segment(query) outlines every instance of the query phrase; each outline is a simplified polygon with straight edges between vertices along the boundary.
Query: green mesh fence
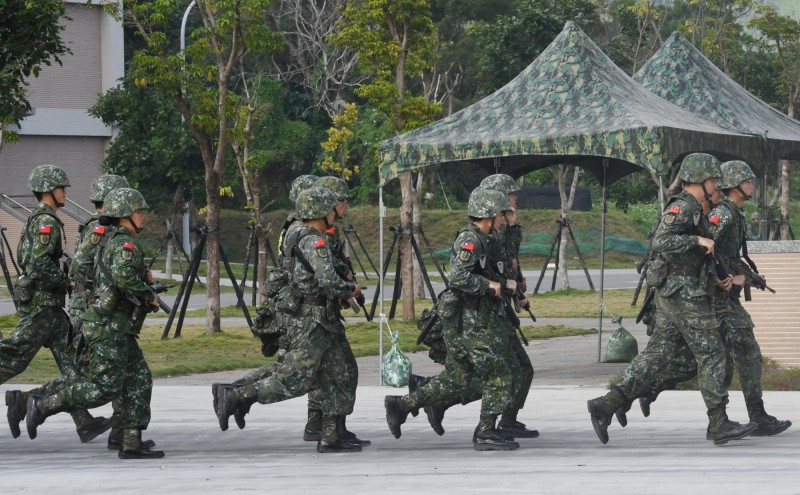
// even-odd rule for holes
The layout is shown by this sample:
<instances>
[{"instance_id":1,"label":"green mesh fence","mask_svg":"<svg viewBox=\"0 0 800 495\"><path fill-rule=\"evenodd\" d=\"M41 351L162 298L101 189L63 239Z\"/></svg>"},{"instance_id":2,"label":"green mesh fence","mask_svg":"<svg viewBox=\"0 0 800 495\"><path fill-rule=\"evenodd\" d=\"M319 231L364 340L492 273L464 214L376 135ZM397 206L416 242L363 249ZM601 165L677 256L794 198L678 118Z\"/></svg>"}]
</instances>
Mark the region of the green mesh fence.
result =
<instances>
[{"instance_id":1,"label":"green mesh fence","mask_svg":"<svg viewBox=\"0 0 800 495\"><path fill-rule=\"evenodd\" d=\"M547 256L550 250L554 233L550 232L542 232L525 234L520 249L520 254ZM648 249L647 244L639 240L606 233L606 252L612 251L629 254L644 255ZM593 228L581 231L573 230L579 249L584 256L600 255L600 229ZM437 258L449 258L450 248L434 251ZM575 253L571 242L568 242L568 253Z\"/></svg>"}]
</instances>

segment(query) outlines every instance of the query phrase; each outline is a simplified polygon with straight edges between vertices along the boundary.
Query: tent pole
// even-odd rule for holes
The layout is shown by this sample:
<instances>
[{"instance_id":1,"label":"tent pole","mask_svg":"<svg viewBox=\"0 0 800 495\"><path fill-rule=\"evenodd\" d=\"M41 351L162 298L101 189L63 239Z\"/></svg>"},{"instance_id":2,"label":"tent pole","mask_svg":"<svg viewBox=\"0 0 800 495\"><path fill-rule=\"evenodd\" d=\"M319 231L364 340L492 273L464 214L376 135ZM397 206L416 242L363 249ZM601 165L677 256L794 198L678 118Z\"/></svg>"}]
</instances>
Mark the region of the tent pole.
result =
<instances>
[{"instance_id":1,"label":"tent pole","mask_svg":"<svg viewBox=\"0 0 800 495\"><path fill-rule=\"evenodd\" d=\"M606 223L607 201L606 195L607 189L607 178L608 158L603 158L603 174L601 216L601 232L600 255L600 276L599 299L598 332L598 362L602 362L601 354L602 344L602 330L603 318L604 296L604 267L605 245L605 229Z\"/></svg>"},{"instance_id":2,"label":"tent pole","mask_svg":"<svg viewBox=\"0 0 800 495\"><path fill-rule=\"evenodd\" d=\"M659 212L663 212L665 208L665 200L663 190L663 176L662 174L658 174L658 184L659 188L658 199L660 208Z\"/></svg>"},{"instance_id":3,"label":"tent pole","mask_svg":"<svg viewBox=\"0 0 800 495\"><path fill-rule=\"evenodd\" d=\"M382 268L378 273L379 281L377 289L379 296L379 358L378 365L379 385L383 385L383 378L380 367L383 360L383 339L384 325L386 321L384 310L384 272ZM379 186L379 259L384 260L384 221L386 214L383 198L383 186ZM397 277L399 274L395 274Z\"/></svg>"},{"instance_id":4,"label":"tent pole","mask_svg":"<svg viewBox=\"0 0 800 495\"><path fill-rule=\"evenodd\" d=\"M767 165L765 165L763 169L762 191L759 207L761 217L760 220L760 238L765 241L768 240L767 215L767 199L768 189L767 184L768 176Z\"/></svg>"}]
</instances>

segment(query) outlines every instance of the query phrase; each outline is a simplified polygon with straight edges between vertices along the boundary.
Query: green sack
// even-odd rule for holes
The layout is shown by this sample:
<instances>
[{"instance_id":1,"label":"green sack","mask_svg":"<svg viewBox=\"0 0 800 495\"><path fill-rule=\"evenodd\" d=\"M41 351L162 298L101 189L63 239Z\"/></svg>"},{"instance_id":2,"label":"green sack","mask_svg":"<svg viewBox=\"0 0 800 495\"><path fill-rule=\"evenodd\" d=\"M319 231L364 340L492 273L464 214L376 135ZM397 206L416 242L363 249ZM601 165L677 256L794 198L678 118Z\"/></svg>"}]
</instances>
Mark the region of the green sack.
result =
<instances>
[{"instance_id":1,"label":"green sack","mask_svg":"<svg viewBox=\"0 0 800 495\"><path fill-rule=\"evenodd\" d=\"M411 362L403 353L398 346L399 334L395 331L391 331L391 338L392 344L390 349L383 358L381 365L381 373L385 384L396 387L403 387L407 386L409 377L411 373Z\"/></svg>"},{"instance_id":2,"label":"green sack","mask_svg":"<svg viewBox=\"0 0 800 495\"><path fill-rule=\"evenodd\" d=\"M630 362L638 353L638 345L634 336L623 327L621 325L622 317L617 315L611 321L621 326L613 333L608 342L607 349L603 362L610 363L617 363Z\"/></svg>"}]
</instances>

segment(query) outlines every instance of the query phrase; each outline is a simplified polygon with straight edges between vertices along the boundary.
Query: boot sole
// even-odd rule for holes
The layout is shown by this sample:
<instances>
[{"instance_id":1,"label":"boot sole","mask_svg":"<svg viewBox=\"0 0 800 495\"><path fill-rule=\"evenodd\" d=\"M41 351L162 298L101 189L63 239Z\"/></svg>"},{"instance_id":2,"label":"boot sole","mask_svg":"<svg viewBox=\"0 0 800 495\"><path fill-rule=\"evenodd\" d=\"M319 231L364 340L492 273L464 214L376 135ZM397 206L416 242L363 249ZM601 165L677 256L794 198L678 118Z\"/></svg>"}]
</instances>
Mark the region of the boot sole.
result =
<instances>
[{"instance_id":1,"label":"boot sole","mask_svg":"<svg viewBox=\"0 0 800 495\"><path fill-rule=\"evenodd\" d=\"M95 430L88 431L85 429L77 430L78 435L82 443L86 443L96 438L96 437L112 428L112 424L113 422L112 418L105 418L104 422L102 422L100 427Z\"/></svg>"},{"instance_id":2,"label":"boot sole","mask_svg":"<svg viewBox=\"0 0 800 495\"><path fill-rule=\"evenodd\" d=\"M477 451L508 451L515 450L519 448L519 443L514 442L510 444L500 445L493 444L475 443L473 445L473 449Z\"/></svg>"},{"instance_id":3,"label":"boot sole","mask_svg":"<svg viewBox=\"0 0 800 495\"><path fill-rule=\"evenodd\" d=\"M124 451L120 450L117 456L121 459L159 459L165 457L165 452L143 454L129 453L125 453Z\"/></svg>"},{"instance_id":4,"label":"boot sole","mask_svg":"<svg viewBox=\"0 0 800 495\"><path fill-rule=\"evenodd\" d=\"M7 414L7 418L10 430L13 438L18 438L21 434L21 429L19 424L25 419L24 417L16 422L10 416L10 408ZM14 395L22 395L18 393L14 394L15 391L7 390L5 393L5 404L9 409L14 401Z\"/></svg>"},{"instance_id":5,"label":"boot sole","mask_svg":"<svg viewBox=\"0 0 800 495\"><path fill-rule=\"evenodd\" d=\"M736 436L729 437L718 439L714 439L714 444L718 446L727 444L729 441L742 439L752 434L758 426L754 426L754 427L744 431L744 432Z\"/></svg>"},{"instance_id":6,"label":"boot sole","mask_svg":"<svg viewBox=\"0 0 800 495\"><path fill-rule=\"evenodd\" d=\"M587 408L590 415L592 425L595 432L598 437L603 444L608 444L609 438L607 431L607 427L604 429L601 427L596 416L595 408L593 406L593 400L589 400L587 403Z\"/></svg>"},{"instance_id":7,"label":"boot sole","mask_svg":"<svg viewBox=\"0 0 800 495\"><path fill-rule=\"evenodd\" d=\"M498 429L503 435L515 438L539 438L539 431L537 430L522 431L518 430L500 428Z\"/></svg>"}]
</instances>

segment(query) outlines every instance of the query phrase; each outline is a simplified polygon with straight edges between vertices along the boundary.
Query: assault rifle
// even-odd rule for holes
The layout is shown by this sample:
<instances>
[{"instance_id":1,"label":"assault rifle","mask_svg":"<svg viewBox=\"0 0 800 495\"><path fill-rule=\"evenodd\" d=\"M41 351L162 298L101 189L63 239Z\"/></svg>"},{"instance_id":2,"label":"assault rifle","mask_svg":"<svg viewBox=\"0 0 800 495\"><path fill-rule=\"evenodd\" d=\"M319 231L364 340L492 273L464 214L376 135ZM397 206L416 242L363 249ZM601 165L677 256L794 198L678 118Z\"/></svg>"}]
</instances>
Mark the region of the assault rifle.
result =
<instances>
[{"instance_id":1,"label":"assault rifle","mask_svg":"<svg viewBox=\"0 0 800 495\"><path fill-rule=\"evenodd\" d=\"M172 310L170 306L165 303L158 294L166 292L166 291L171 288L175 285L168 285L161 282L156 282L150 286L156 294L159 308L170 315Z\"/></svg>"},{"instance_id":2,"label":"assault rifle","mask_svg":"<svg viewBox=\"0 0 800 495\"><path fill-rule=\"evenodd\" d=\"M751 294L750 287L755 287L760 290L768 290L775 295L775 290L767 285L764 278L762 277L749 266L744 263L740 260L731 263L730 268L732 275L744 275L745 279L744 289L745 301L751 301Z\"/></svg>"},{"instance_id":3,"label":"assault rifle","mask_svg":"<svg viewBox=\"0 0 800 495\"><path fill-rule=\"evenodd\" d=\"M638 283L633 296L631 306L636 306L643 284L646 278L648 267L648 263L653 255L653 239L660 220L660 214L659 217L654 220L649 235L649 241L648 250L644 257L640 261L636 263L636 269L640 276Z\"/></svg>"},{"instance_id":4,"label":"assault rifle","mask_svg":"<svg viewBox=\"0 0 800 495\"><path fill-rule=\"evenodd\" d=\"M372 321L372 318L367 310L365 306L365 297L363 292L367 288L362 286L362 294L355 298L356 304L351 308L356 315L360 313L359 307L363 310L367 321ZM342 253L334 253L334 256L338 257L346 262L349 272L354 275L352 281L356 282L354 269L351 260ZM347 273L343 274L337 271L337 274L343 279L347 280ZM343 250L343 242L340 246L340 250Z\"/></svg>"}]
</instances>

